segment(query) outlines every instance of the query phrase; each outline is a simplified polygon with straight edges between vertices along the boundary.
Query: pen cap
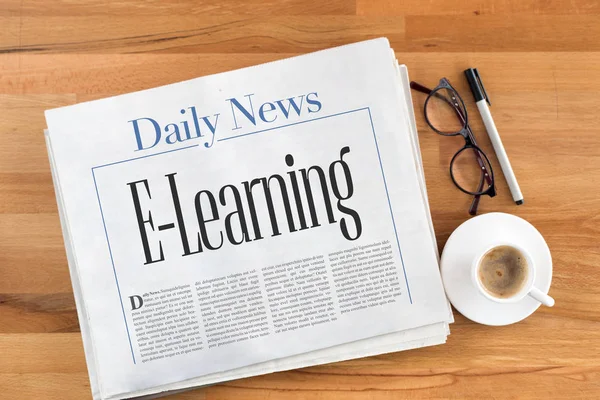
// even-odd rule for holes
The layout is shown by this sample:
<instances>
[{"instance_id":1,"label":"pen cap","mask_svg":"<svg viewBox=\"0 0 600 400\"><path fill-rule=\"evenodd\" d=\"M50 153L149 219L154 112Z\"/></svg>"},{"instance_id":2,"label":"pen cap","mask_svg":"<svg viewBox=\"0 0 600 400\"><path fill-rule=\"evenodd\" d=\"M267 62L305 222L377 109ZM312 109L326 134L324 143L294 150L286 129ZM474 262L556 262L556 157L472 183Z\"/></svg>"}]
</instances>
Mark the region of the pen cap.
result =
<instances>
[{"instance_id":1,"label":"pen cap","mask_svg":"<svg viewBox=\"0 0 600 400\"><path fill-rule=\"evenodd\" d=\"M476 68L469 68L464 71L465 76L468 82L475 101L478 102L485 99L489 103L490 103L482 83L478 72Z\"/></svg>"}]
</instances>

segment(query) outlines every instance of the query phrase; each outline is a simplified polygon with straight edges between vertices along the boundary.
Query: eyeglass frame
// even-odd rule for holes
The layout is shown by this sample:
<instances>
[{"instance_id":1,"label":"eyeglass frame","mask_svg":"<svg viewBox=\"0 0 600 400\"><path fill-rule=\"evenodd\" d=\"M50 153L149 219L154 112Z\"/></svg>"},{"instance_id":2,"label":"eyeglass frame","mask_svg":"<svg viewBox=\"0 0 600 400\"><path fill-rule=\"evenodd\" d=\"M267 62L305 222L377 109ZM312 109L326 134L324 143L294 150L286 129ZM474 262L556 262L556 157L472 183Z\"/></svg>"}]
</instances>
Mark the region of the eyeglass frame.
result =
<instances>
[{"instance_id":1,"label":"eyeglass frame","mask_svg":"<svg viewBox=\"0 0 600 400\"><path fill-rule=\"evenodd\" d=\"M424 105L424 113L425 119L430 128L442 136L456 136L461 135L465 141L465 145L455 153L450 163L449 169L451 178L455 186L461 191L474 197L474 198L468 213L475 216L481 196L486 195L493 197L496 195L495 183L492 164L483 150L477 145L473 134L468 122L468 113L466 107L462 98L456 90L452 86L447 78L442 78L434 89L430 89L414 81L410 81L410 87L415 90L428 95ZM443 132L435 128L429 119L427 112L427 106L429 101L440 89L446 89L451 91L455 96L454 103L449 102L444 96L439 96L451 106L462 124L462 128L458 132L449 133ZM476 192L470 192L461 187L456 180L452 172L452 169L457 156L469 148L473 148L476 161L482 170L482 176L479 186L482 189L486 181L489 187L485 190L480 190ZM462 108L458 105L457 100L459 100ZM485 161L481 158L480 153L485 159ZM486 166L486 162L489 167L489 172Z\"/></svg>"}]
</instances>

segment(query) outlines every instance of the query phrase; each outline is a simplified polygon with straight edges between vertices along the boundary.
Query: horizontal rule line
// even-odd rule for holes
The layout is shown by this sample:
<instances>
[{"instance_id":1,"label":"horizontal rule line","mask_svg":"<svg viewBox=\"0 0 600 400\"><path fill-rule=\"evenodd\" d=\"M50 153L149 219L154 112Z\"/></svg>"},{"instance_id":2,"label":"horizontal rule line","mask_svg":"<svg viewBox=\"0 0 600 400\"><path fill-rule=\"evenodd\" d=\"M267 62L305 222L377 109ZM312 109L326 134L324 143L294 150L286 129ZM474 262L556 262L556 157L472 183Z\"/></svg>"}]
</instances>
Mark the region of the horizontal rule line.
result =
<instances>
[{"instance_id":1,"label":"horizontal rule line","mask_svg":"<svg viewBox=\"0 0 600 400\"><path fill-rule=\"evenodd\" d=\"M199 146L199 144L194 144L196 145L192 145L180 148L165 151L138 157L119 161L101 165L93 167L92 170L99 168L105 167L132 161L146 158L164 154L173 152L190 148Z\"/></svg>"},{"instance_id":2,"label":"horizontal rule line","mask_svg":"<svg viewBox=\"0 0 600 400\"><path fill-rule=\"evenodd\" d=\"M265 132L291 126L302 124L319 120L351 113L368 109L368 107L361 108L329 115L311 119L292 123L278 126L257 131L229 137L220 139L216 141L224 141L242 137Z\"/></svg>"}]
</instances>

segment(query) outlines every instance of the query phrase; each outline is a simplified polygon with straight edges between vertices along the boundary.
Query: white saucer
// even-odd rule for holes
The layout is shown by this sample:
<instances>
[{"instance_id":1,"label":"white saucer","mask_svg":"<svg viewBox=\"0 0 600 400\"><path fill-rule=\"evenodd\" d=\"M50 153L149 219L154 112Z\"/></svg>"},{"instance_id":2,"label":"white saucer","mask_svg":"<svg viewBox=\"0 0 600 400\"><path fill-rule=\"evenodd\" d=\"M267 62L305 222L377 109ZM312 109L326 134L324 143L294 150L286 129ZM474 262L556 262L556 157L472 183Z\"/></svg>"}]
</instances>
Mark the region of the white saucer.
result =
<instances>
[{"instance_id":1,"label":"white saucer","mask_svg":"<svg viewBox=\"0 0 600 400\"><path fill-rule=\"evenodd\" d=\"M450 236L444 248L441 260L441 273L446 293L453 306L462 314L469 319L482 324L498 326L511 324L522 320L529 316L539 307L540 303L528 296L516 303L508 304L500 304L486 298L478 291L471 281L470 270L476 252L482 250L498 241L509 241L518 244L530 252L536 266L536 275L535 286L546 294L549 290L552 277L552 261L550 251L540 232L528 222L513 215L502 213L488 213L473 218L460 225Z\"/></svg>"}]
</instances>

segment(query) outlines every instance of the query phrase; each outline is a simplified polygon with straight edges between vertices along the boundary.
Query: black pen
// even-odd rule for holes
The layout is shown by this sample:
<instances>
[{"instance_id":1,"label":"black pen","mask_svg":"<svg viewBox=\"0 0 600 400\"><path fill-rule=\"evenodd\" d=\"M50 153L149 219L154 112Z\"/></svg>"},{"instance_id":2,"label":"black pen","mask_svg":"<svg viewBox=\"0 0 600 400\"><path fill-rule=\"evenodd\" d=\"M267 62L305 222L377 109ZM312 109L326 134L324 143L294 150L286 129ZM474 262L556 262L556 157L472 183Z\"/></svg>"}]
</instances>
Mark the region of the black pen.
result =
<instances>
[{"instance_id":1,"label":"black pen","mask_svg":"<svg viewBox=\"0 0 600 400\"><path fill-rule=\"evenodd\" d=\"M488 104L491 106L490 102L478 72L476 68L468 68L464 73L469 84L477 106L491 142L515 203L519 205L523 204L524 200L518 183L503 145L499 134L491 114Z\"/></svg>"}]
</instances>

